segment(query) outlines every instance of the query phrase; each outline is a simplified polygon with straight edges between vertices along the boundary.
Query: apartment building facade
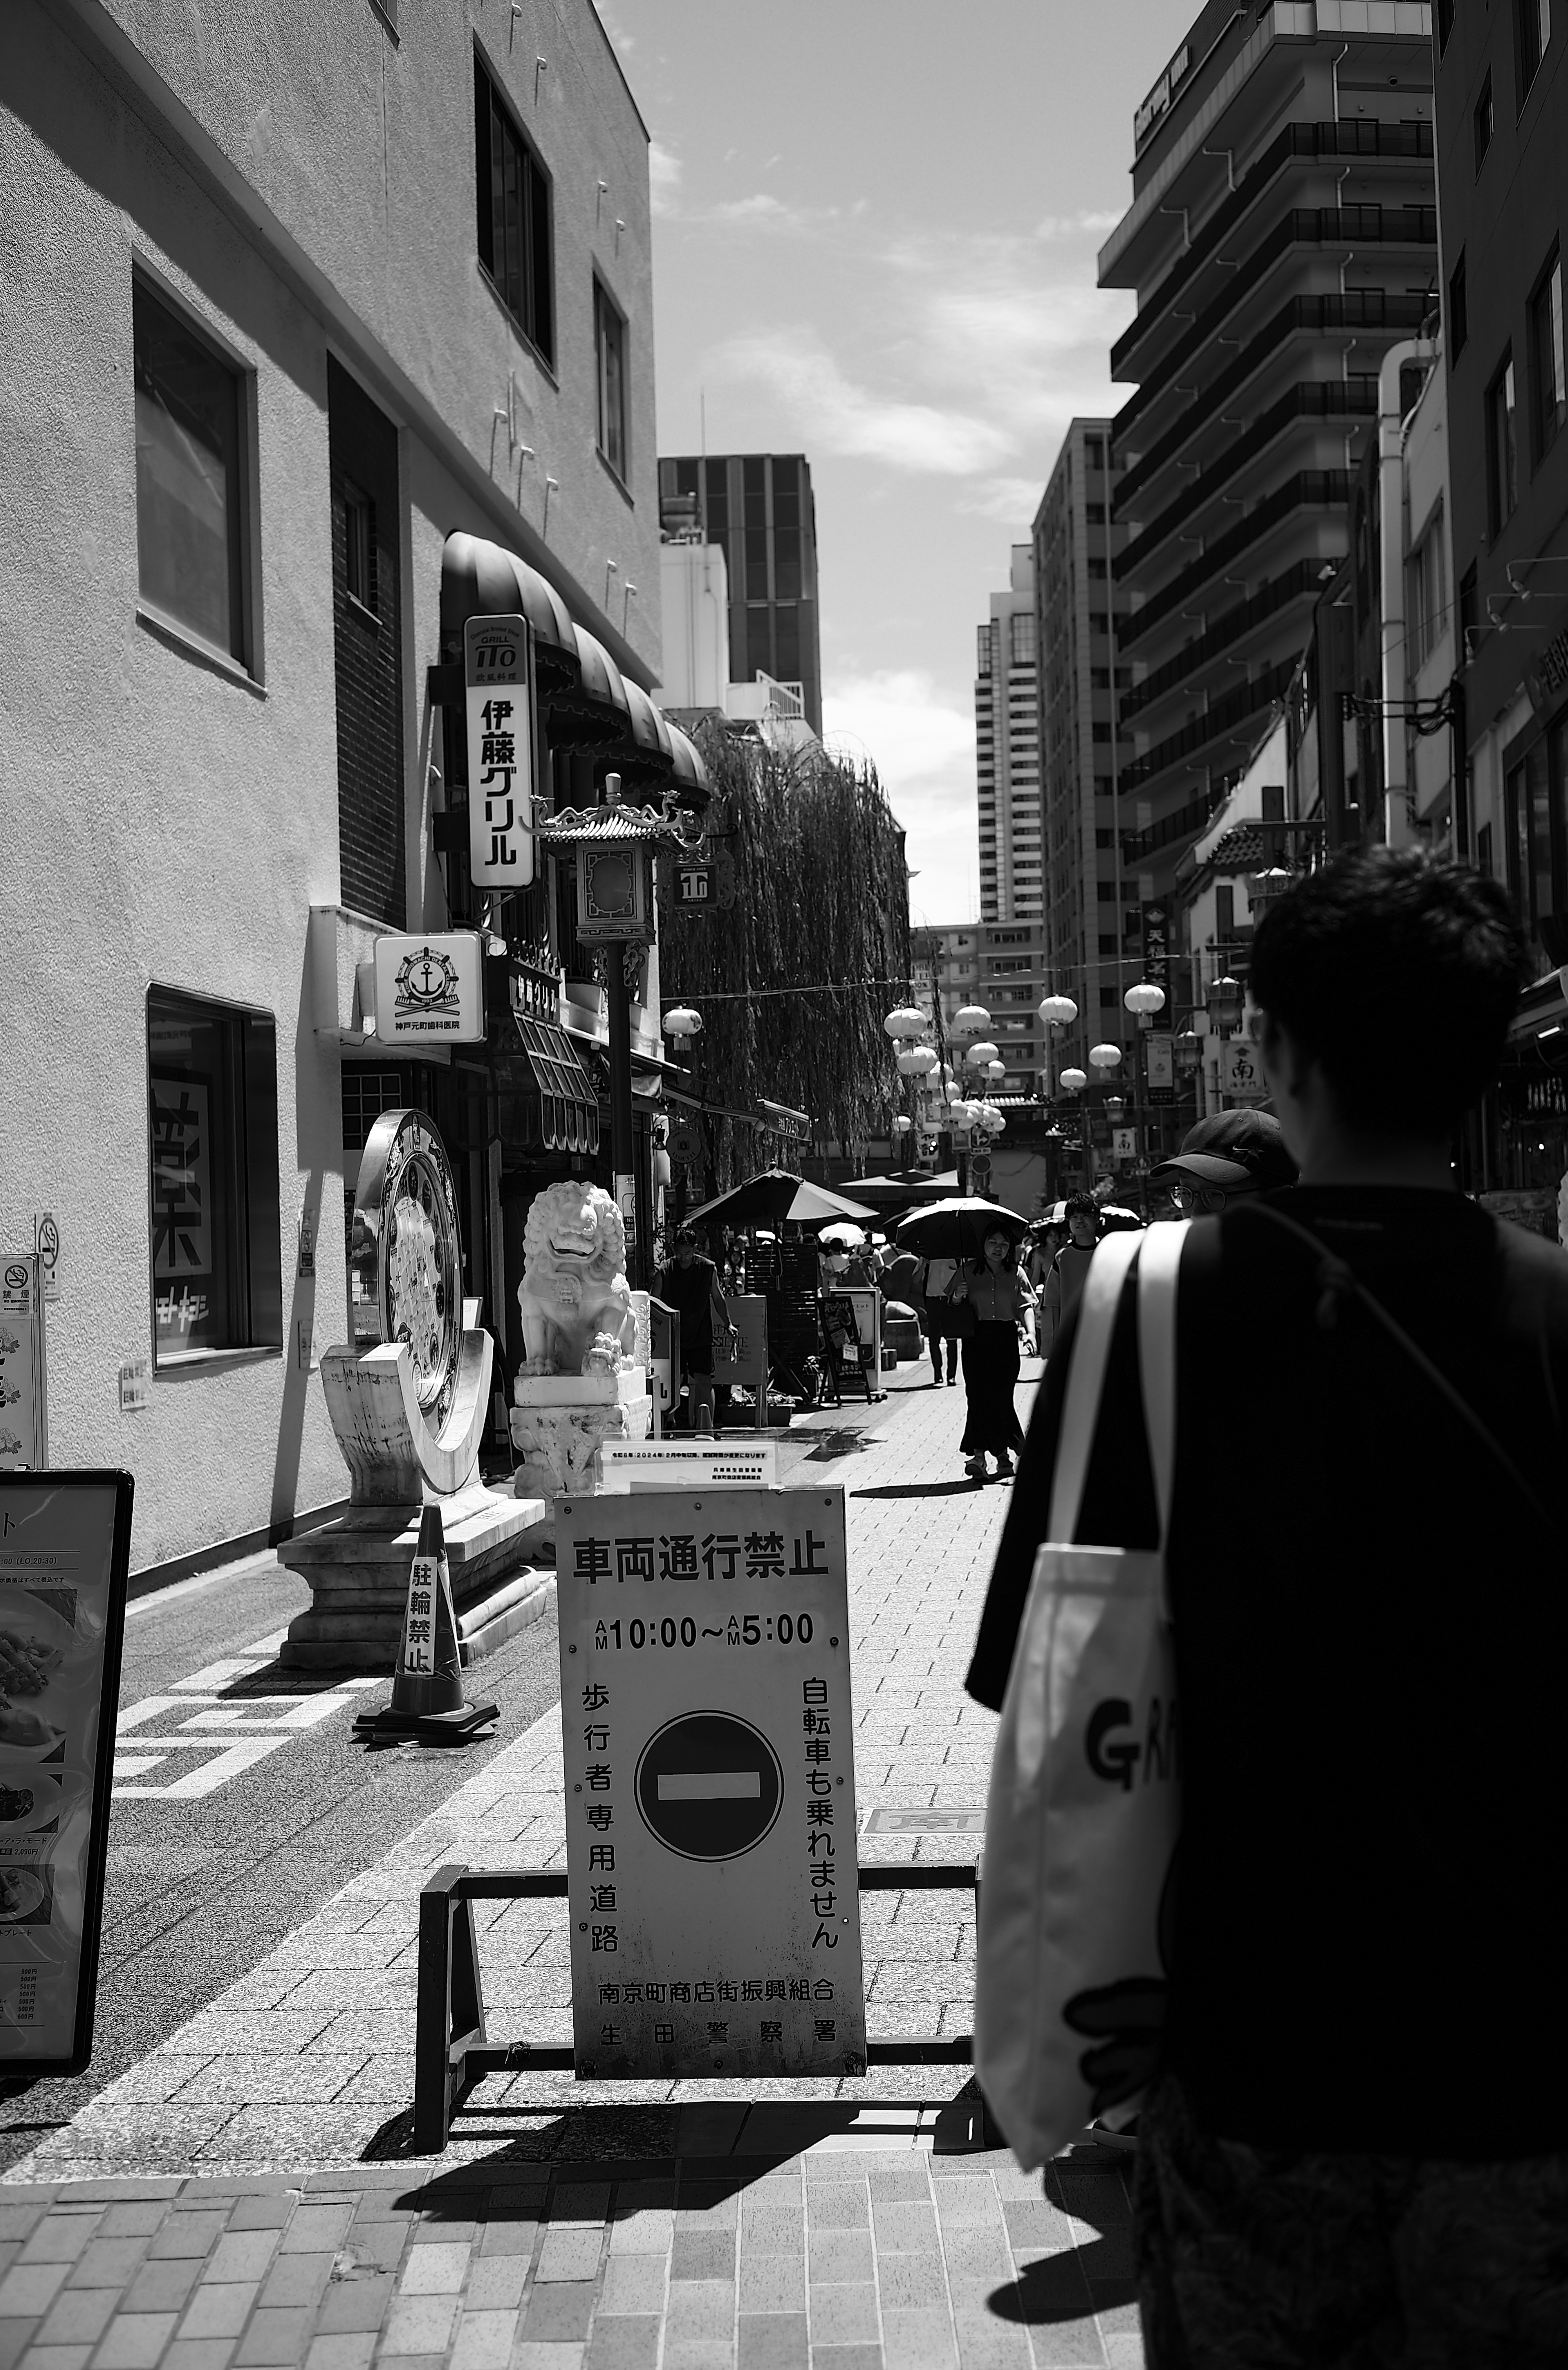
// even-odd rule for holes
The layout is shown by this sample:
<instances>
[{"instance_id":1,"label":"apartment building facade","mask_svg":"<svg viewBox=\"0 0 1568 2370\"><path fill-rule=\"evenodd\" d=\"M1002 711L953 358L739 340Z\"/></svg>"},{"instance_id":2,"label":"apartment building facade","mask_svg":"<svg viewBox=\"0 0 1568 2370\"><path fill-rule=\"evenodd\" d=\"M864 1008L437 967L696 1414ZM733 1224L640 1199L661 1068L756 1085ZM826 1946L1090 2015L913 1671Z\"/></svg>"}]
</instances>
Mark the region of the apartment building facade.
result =
<instances>
[{"instance_id":1,"label":"apartment building facade","mask_svg":"<svg viewBox=\"0 0 1568 2370\"><path fill-rule=\"evenodd\" d=\"M1043 889L1038 698L1037 626L1034 601L1034 560L1030 545L1016 545L1011 548L1009 588L991 596L989 620L978 628L974 690L980 904L986 922L1038 921L1042 914Z\"/></svg>"},{"instance_id":2,"label":"apartment building facade","mask_svg":"<svg viewBox=\"0 0 1568 2370\"><path fill-rule=\"evenodd\" d=\"M59 1463L126 1467L137 1478L133 1566L167 1571L208 1551L273 1538L349 1490L316 1373L321 1348L352 1338L343 1208L376 1113L409 1102L436 1118L455 1165L468 1292L510 1360L522 1160L586 1164L597 1139L597 1090L567 1033L557 971L572 967L553 862L522 896L476 897L467 873L460 650L465 614L526 604L536 632L545 790L581 796L637 728L651 742L660 656L647 130L589 0L473 0L447 11L203 1L12 0L0 49L0 207L9 226L0 329L0 407L13 500L0 571L9 639L3 696L13 769L37 794L0 803L0 921L14 955L6 1083L17 1126L0 1144L0 1210L11 1245L48 1209L61 1232L63 1297L49 1313L50 1450ZM503 977L493 1048L387 1048L367 1029L362 971L383 933L481 925L531 951L552 1099L522 1050Z\"/></svg>"},{"instance_id":3,"label":"apartment building facade","mask_svg":"<svg viewBox=\"0 0 1568 2370\"><path fill-rule=\"evenodd\" d=\"M1138 924L1136 875L1124 875L1116 837L1115 754L1120 700L1131 680L1131 669L1113 656L1115 613L1126 604L1113 582L1113 567L1126 533L1110 515L1115 468L1107 420L1073 420L1032 522L1044 859L1043 920L1048 991L1069 995L1079 1007L1078 1022L1056 1037L1061 1064L1085 1064L1090 1044L1107 1038L1120 1041L1126 1019L1119 1002L1127 962L1138 960L1131 937Z\"/></svg>"},{"instance_id":4,"label":"apartment building facade","mask_svg":"<svg viewBox=\"0 0 1568 2370\"><path fill-rule=\"evenodd\" d=\"M1113 375L1137 383L1113 428L1121 473L1112 512L1127 535L1114 569L1130 604L1117 643L1133 678L1120 704L1134 746L1119 769L1119 823L1126 865L1166 898L1181 850L1200 832L1288 688L1321 590L1348 549L1348 511L1356 462L1373 431L1381 357L1434 315L1437 282L1430 9L1405 0L1209 0L1135 116L1133 202L1100 254L1101 284L1136 290L1138 312L1112 351Z\"/></svg>"},{"instance_id":5,"label":"apartment building facade","mask_svg":"<svg viewBox=\"0 0 1568 2370\"><path fill-rule=\"evenodd\" d=\"M659 461L659 496L667 528L689 534L693 520L699 542L723 549L729 626L729 681L751 685L760 674L798 690L805 719L819 740L822 732L822 679L814 500L809 461L801 454L666 456Z\"/></svg>"}]
</instances>

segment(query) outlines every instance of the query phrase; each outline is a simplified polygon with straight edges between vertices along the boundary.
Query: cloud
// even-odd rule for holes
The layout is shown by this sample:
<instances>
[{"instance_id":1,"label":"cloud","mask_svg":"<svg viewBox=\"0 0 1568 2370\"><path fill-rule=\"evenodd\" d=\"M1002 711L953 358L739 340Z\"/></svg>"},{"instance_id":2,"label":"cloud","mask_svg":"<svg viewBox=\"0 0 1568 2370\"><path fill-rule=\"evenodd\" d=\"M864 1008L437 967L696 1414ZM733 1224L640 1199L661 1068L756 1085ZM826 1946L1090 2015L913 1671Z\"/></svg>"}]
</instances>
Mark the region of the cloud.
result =
<instances>
[{"instance_id":1,"label":"cloud","mask_svg":"<svg viewBox=\"0 0 1568 2370\"><path fill-rule=\"evenodd\" d=\"M1008 457L1015 442L1009 430L960 408L946 408L875 394L850 380L808 328L778 328L729 340L715 351L712 365L722 374L768 386L814 451L878 460L901 470L951 477L974 475Z\"/></svg>"},{"instance_id":2,"label":"cloud","mask_svg":"<svg viewBox=\"0 0 1568 2370\"><path fill-rule=\"evenodd\" d=\"M1033 237L1043 240L1056 240L1078 236L1100 236L1113 229L1123 217L1118 210L1082 210L1070 215L1050 215L1043 217L1034 227Z\"/></svg>"},{"instance_id":3,"label":"cloud","mask_svg":"<svg viewBox=\"0 0 1568 2370\"><path fill-rule=\"evenodd\" d=\"M920 877L911 890L912 907L935 920L962 920L972 911L976 865L975 754L974 715L951 703L928 672L912 667L876 670L843 680L824 695L824 739L848 754L870 756L906 837L908 864Z\"/></svg>"},{"instance_id":4,"label":"cloud","mask_svg":"<svg viewBox=\"0 0 1568 2370\"><path fill-rule=\"evenodd\" d=\"M655 138L651 141L649 157L651 208L654 216L673 216L678 210L680 187L683 169L681 159L674 151Z\"/></svg>"},{"instance_id":5,"label":"cloud","mask_svg":"<svg viewBox=\"0 0 1568 2370\"><path fill-rule=\"evenodd\" d=\"M767 192L760 192L742 199L719 202L707 211L702 219L723 225L794 233L813 229L837 219L838 208L807 208L788 205Z\"/></svg>"}]
</instances>

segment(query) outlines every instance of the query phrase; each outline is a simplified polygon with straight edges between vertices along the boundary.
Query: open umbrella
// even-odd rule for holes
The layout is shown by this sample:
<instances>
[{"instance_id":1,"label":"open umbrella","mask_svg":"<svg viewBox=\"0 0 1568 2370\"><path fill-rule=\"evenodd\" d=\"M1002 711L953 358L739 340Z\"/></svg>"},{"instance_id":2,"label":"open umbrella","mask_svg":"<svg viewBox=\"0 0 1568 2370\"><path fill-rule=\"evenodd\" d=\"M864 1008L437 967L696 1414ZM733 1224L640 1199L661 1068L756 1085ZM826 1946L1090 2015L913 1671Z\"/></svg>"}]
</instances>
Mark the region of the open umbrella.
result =
<instances>
[{"instance_id":1,"label":"open umbrella","mask_svg":"<svg viewBox=\"0 0 1568 2370\"><path fill-rule=\"evenodd\" d=\"M857 1224L845 1220L838 1220L822 1227L817 1238L824 1247L849 1250L860 1249L866 1246L867 1237L863 1228Z\"/></svg>"},{"instance_id":2,"label":"open umbrella","mask_svg":"<svg viewBox=\"0 0 1568 2370\"><path fill-rule=\"evenodd\" d=\"M977 1197L951 1197L907 1215L895 1229L898 1245L924 1258L980 1259L985 1237L987 1233L1000 1227L1016 1244L1029 1233L1029 1222L1014 1211Z\"/></svg>"},{"instance_id":3,"label":"open umbrella","mask_svg":"<svg viewBox=\"0 0 1568 2370\"><path fill-rule=\"evenodd\" d=\"M687 1213L686 1223L718 1221L732 1225L778 1225L788 1221L811 1225L844 1218L862 1220L874 1215L872 1209L781 1169L769 1169Z\"/></svg>"},{"instance_id":4,"label":"open umbrella","mask_svg":"<svg viewBox=\"0 0 1568 2370\"><path fill-rule=\"evenodd\" d=\"M877 1211L889 1212L950 1198L956 1191L959 1181L956 1168L931 1177L920 1171L871 1176L846 1180L846 1191L874 1206Z\"/></svg>"}]
</instances>

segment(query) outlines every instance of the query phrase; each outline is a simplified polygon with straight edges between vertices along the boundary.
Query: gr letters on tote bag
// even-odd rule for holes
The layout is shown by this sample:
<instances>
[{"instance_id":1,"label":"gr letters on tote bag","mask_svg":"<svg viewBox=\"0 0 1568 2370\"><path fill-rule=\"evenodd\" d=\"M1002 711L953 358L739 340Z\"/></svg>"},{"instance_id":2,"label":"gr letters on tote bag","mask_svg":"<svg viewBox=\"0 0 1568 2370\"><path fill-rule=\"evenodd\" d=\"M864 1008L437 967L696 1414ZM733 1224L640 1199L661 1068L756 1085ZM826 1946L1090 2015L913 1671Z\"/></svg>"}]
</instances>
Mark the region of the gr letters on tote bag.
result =
<instances>
[{"instance_id":1,"label":"gr letters on tote bag","mask_svg":"<svg viewBox=\"0 0 1568 2370\"><path fill-rule=\"evenodd\" d=\"M1126 2118L1153 2071L1163 2016L1173 1864L1179 1820L1176 1709L1164 1559L1173 1479L1176 1279L1187 1225L1163 1222L1140 1236L1110 1236L1096 1249L1084 1287L1064 1408L1045 1543L1038 1550L997 1738L988 1796L980 1915L974 2042L979 2084L1020 2163L1030 2169L1060 2150L1096 2117ZM1156 1551L1073 1545L1122 1286L1136 1260L1140 1374L1160 1532Z\"/></svg>"}]
</instances>

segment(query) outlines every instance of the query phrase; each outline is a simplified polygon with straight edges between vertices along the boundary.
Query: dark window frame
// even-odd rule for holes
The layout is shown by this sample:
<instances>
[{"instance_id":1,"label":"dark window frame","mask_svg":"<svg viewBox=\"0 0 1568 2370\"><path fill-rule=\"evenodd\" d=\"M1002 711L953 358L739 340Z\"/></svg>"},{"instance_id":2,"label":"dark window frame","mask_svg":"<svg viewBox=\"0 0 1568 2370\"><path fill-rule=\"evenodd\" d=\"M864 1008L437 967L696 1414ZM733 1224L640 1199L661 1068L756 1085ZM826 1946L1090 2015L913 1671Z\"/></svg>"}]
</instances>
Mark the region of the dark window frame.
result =
<instances>
[{"instance_id":1,"label":"dark window frame","mask_svg":"<svg viewBox=\"0 0 1568 2370\"><path fill-rule=\"evenodd\" d=\"M628 378L629 324L627 316L596 270L593 278L596 448L600 457L623 488L630 488L630 430ZM618 431L619 451L615 451L605 431L612 426ZM610 364L613 357L616 385L612 398Z\"/></svg>"},{"instance_id":2,"label":"dark window frame","mask_svg":"<svg viewBox=\"0 0 1568 2370\"><path fill-rule=\"evenodd\" d=\"M1514 21L1517 86L1517 109L1521 114L1537 80L1551 40L1550 0L1515 0ZM1546 13L1545 35L1542 39L1542 10Z\"/></svg>"},{"instance_id":3,"label":"dark window frame","mask_svg":"<svg viewBox=\"0 0 1568 2370\"><path fill-rule=\"evenodd\" d=\"M1568 368L1565 364L1564 298L1561 248L1555 242L1530 293L1528 306L1532 454L1532 466L1539 468L1568 421ZM1556 389L1554 398L1549 403L1543 358L1551 368Z\"/></svg>"},{"instance_id":4,"label":"dark window frame","mask_svg":"<svg viewBox=\"0 0 1568 2370\"><path fill-rule=\"evenodd\" d=\"M144 535L149 522L144 501L140 460L136 465L136 507L138 554L137 604L158 622L260 682L259 621L253 566L256 535L254 370L232 352L201 316L138 263L133 270L133 397L143 392L144 362L140 339L150 307L176 333L188 339L227 380L232 398L232 422L225 424L225 567L229 617L228 639L222 639L148 583Z\"/></svg>"},{"instance_id":5,"label":"dark window frame","mask_svg":"<svg viewBox=\"0 0 1568 2370\"><path fill-rule=\"evenodd\" d=\"M1489 535L1493 542L1500 536L1518 507L1518 408L1515 357L1510 344L1487 386L1484 402ZM1509 420L1506 454L1504 448L1502 433L1504 408ZM1506 483L1502 468L1506 460Z\"/></svg>"},{"instance_id":6,"label":"dark window frame","mask_svg":"<svg viewBox=\"0 0 1568 2370\"><path fill-rule=\"evenodd\" d=\"M375 520L375 507L373 498L355 482L345 477L343 480L345 549L345 587L351 602L370 616L378 617Z\"/></svg>"},{"instance_id":7,"label":"dark window frame","mask_svg":"<svg viewBox=\"0 0 1568 2370\"><path fill-rule=\"evenodd\" d=\"M178 1372L224 1359L281 1355L284 1347L281 1233L281 1142L278 1120L276 1016L268 1011L156 982L146 989L144 1003L146 1064L148 1309L155 1370ZM179 1085L187 1077L205 1094L205 1143L197 1120L192 1145L177 1147L193 1171L200 1158L209 1198L204 1213L199 1200L191 1203L190 1232L207 1231L208 1266L198 1262L199 1242L186 1241L189 1263L183 1273L179 1255L165 1269L170 1301L175 1285L207 1280L215 1301L221 1285L227 1303L223 1328L232 1338L177 1351L159 1348L160 1235L179 1236L177 1215L157 1189L159 1138L154 1123L156 1085ZM214 1030L222 1048L218 1068L205 1075L156 1050L154 1025L158 1019Z\"/></svg>"},{"instance_id":8,"label":"dark window frame","mask_svg":"<svg viewBox=\"0 0 1568 2370\"><path fill-rule=\"evenodd\" d=\"M553 178L520 122L500 82L476 44L474 56L476 237L479 266L520 336L553 375L556 351Z\"/></svg>"},{"instance_id":9,"label":"dark window frame","mask_svg":"<svg viewBox=\"0 0 1568 2370\"><path fill-rule=\"evenodd\" d=\"M1452 369L1468 341L1468 305L1465 250L1461 247L1447 282L1448 303L1448 366Z\"/></svg>"},{"instance_id":10,"label":"dark window frame","mask_svg":"<svg viewBox=\"0 0 1568 2370\"><path fill-rule=\"evenodd\" d=\"M1472 113L1472 124L1474 143L1474 171L1479 176L1490 149L1494 132L1495 110L1493 78L1488 68Z\"/></svg>"}]
</instances>

